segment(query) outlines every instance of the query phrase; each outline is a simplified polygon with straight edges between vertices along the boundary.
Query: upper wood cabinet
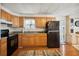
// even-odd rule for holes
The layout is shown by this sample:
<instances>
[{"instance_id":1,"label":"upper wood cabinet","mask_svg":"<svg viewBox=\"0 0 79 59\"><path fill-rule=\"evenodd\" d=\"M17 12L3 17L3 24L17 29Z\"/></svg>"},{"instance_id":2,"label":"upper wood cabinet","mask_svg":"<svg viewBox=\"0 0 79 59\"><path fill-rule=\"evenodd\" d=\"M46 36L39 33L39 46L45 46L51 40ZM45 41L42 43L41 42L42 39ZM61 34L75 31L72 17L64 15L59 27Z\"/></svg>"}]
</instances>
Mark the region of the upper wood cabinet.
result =
<instances>
[{"instance_id":1,"label":"upper wood cabinet","mask_svg":"<svg viewBox=\"0 0 79 59\"><path fill-rule=\"evenodd\" d=\"M8 13L6 13L7 20L6 18L7 21L12 21L11 18L12 20L12 15Z\"/></svg>"},{"instance_id":2,"label":"upper wood cabinet","mask_svg":"<svg viewBox=\"0 0 79 59\"><path fill-rule=\"evenodd\" d=\"M16 16L12 16L12 19L13 27L23 27L23 21L24 23L23 17Z\"/></svg>"},{"instance_id":3,"label":"upper wood cabinet","mask_svg":"<svg viewBox=\"0 0 79 59\"><path fill-rule=\"evenodd\" d=\"M1 10L1 18L5 20L7 19L7 15L5 11L3 10Z\"/></svg>"},{"instance_id":4,"label":"upper wood cabinet","mask_svg":"<svg viewBox=\"0 0 79 59\"><path fill-rule=\"evenodd\" d=\"M36 27L40 28L44 28L46 23L46 18L35 18L36 23Z\"/></svg>"},{"instance_id":5,"label":"upper wood cabinet","mask_svg":"<svg viewBox=\"0 0 79 59\"><path fill-rule=\"evenodd\" d=\"M24 17L19 17L19 27L23 27L24 21Z\"/></svg>"},{"instance_id":6,"label":"upper wood cabinet","mask_svg":"<svg viewBox=\"0 0 79 59\"><path fill-rule=\"evenodd\" d=\"M46 22L50 21L54 21L56 19L53 17L36 17L35 19L36 23L36 27L41 28L45 28L46 24Z\"/></svg>"},{"instance_id":7,"label":"upper wood cabinet","mask_svg":"<svg viewBox=\"0 0 79 59\"><path fill-rule=\"evenodd\" d=\"M23 27L23 25L24 19L23 21L24 17L15 16L1 9L0 10L0 18L4 19L5 20L9 21L13 23L13 27Z\"/></svg>"},{"instance_id":8,"label":"upper wood cabinet","mask_svg":"<svg viewBox=\"0 0 79 59\"><path fill-rule=\"evenodd\" d=\"M19 17L17 16L12 16L12 21L13 25L11 26L15 27L19 27Z\"/></svg>"},{"instance_id":9,"label":"upper wood cabinet","mask_svg":"<svg viewBox=\"0 0 79 59\"><path fill-rule=\"evenodd\" d=\"M1 18L8 21L11 21L12 17L13 16L9 13L3 10L2 9L0 15L1 13Z\"/></svg>"},{"instance_id":10,"label":"upper wood cabinet","mask_svg":"<svg viewBox=\"0 0 79 59\"><path fill-rule=\"evenodd\" d=\"M1 7L0 9L0 19L1 17Z\"/></svg>"}]
</instances>

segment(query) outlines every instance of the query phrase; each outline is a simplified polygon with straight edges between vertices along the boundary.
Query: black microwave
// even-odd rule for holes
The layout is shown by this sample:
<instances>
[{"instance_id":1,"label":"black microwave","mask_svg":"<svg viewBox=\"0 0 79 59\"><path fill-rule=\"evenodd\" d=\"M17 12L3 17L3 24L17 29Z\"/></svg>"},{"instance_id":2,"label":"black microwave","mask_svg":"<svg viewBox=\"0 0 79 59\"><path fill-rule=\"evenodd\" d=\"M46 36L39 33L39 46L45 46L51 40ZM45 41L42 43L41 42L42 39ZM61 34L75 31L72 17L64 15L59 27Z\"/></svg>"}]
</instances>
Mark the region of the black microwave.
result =
<instances>
[{"instance_id":1,"label":"black microwave","mask_svg":"<svg viewBox=\"0 0 79 59\"><path fill-rule=\"evenodd\" d=\"M8 37L9 35L9 29L1 29L0 31L0 35L1 39L3 37Z\"/></svg>"}]
</instances>

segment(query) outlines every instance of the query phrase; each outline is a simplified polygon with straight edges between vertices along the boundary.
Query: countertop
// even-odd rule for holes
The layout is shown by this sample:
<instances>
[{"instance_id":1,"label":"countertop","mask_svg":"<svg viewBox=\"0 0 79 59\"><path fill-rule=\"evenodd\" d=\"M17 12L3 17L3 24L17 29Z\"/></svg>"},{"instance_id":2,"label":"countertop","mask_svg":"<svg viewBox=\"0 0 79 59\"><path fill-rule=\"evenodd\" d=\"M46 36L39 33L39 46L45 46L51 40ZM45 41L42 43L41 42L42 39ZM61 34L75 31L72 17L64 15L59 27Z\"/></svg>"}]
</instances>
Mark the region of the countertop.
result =
<instances>
[{"instance_id":1,"label":"countertop","mask_svg":"<svg viewBox=\"0 0 79 59\"><path fill-rule=\"evenodd\" d=\"M0 40L5 39L7 39L7 37L4 37L0 38Z\"/></svg>"},{"instance_id":2,"label":"countertop","mask_svg":"<svg viewBox=\"0 0 79 59\"><path fill-rule=\"evenodd\" d=\"M45 31L45 29L41 28L36 28L34 29L23 29L23 32L38 32Z\"/></svg>"},{"instance_id":3,"label":"countertop","mask_svg":"<svg viewBox=\"0 0 79 59\"><path fill-rule=\"evenodd\" d=\"M25 29L22 31L14 31L17 33L24 33L27 34L25 33L30 34L36 34L41 33L45 33L45 29L35 28L37 29Z\"/></svg>"},{"instance_id":4,"label":"countertop","mask_svg":"<svg viewBox=\"0 0 79 59\"><path fill-rule=\"evenodd\" d=\"M79 32L76 32L76 34L79 34Z\"/></svg>"}]
</instances>

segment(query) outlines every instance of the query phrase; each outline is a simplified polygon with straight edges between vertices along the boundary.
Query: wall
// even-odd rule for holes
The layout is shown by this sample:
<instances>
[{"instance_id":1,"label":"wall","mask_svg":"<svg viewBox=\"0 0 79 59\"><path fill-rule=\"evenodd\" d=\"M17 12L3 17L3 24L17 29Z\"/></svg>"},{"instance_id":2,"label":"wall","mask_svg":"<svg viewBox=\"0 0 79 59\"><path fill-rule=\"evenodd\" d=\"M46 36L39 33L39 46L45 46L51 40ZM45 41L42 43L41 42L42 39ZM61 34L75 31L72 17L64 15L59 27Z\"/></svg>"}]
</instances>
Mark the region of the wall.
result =
<instances>
[{"instance_id":1,"label":"wall","mask_svg":"<svg viewBox=\"0 0 79 59\"><path fill-rule=\"evenodd\" d=\"M79 17L77 16L72 16L70 17L74 19L73 27L74 31L75 32L71 33L72 38L71 36L72 40L72 45L78 44L77 43L77 41L76 38L77 40L76 36L76 32L79 32L79 27L76 27L75 25L75 21L79 21Z\"/></svg>"},{"instance_id":2,"label":"wall","mask_svg":"<svg viewBox=\"0 0 79 59\"><path fill-rule=\"evenodd\" d=\"M76 19L75 17L74 22L74 28L75 32L79 32L79 27L76 27L75 25L75 21L79 21L79 18Z\"/></svg>"}]
</instances>

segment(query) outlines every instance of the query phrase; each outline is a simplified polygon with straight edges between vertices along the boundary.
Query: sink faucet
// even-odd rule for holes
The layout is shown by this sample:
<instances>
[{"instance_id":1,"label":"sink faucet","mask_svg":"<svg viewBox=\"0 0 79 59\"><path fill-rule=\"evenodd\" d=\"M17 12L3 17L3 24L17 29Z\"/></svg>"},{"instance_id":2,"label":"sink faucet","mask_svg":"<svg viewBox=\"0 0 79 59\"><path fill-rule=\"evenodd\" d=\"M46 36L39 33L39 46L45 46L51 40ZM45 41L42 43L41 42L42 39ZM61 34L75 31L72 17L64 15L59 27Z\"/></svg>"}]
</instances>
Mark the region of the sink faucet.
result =
<instances>
[{"instance_id":1,"label":"sink faucet","mask_svg":"<svg viewBox=\"0 0 79 59\"><path fill-rule=\"evenodd\" d=\"M30 30L32 25L33 24L30 24Z\"/></svg>"}]
</instances>

